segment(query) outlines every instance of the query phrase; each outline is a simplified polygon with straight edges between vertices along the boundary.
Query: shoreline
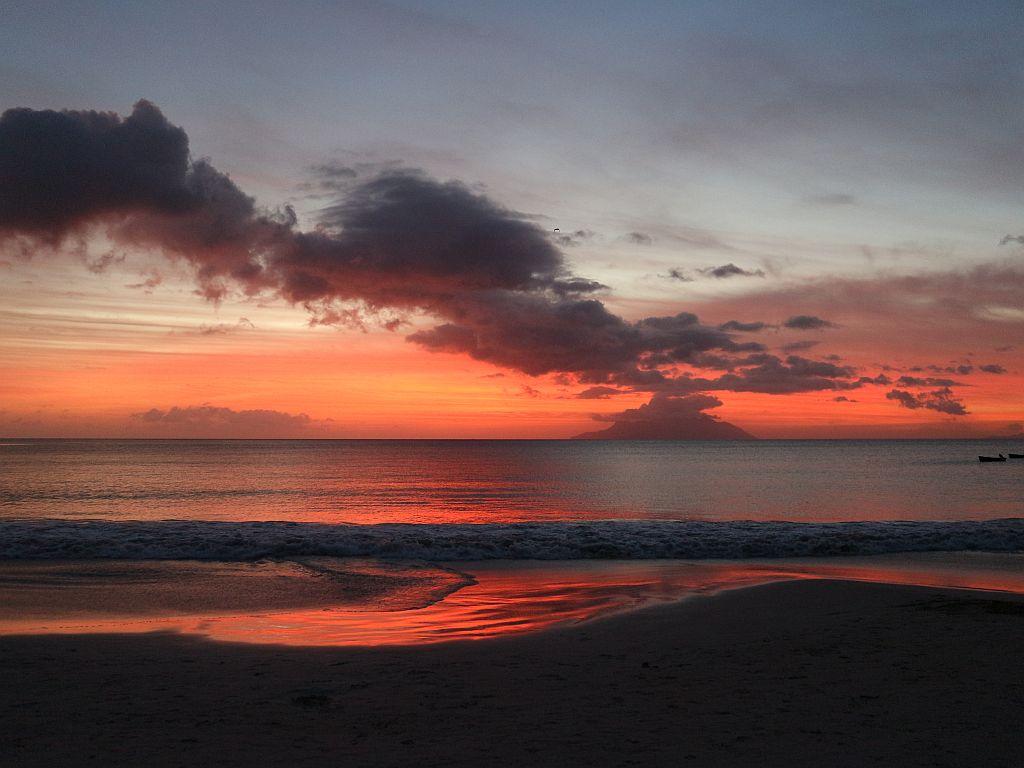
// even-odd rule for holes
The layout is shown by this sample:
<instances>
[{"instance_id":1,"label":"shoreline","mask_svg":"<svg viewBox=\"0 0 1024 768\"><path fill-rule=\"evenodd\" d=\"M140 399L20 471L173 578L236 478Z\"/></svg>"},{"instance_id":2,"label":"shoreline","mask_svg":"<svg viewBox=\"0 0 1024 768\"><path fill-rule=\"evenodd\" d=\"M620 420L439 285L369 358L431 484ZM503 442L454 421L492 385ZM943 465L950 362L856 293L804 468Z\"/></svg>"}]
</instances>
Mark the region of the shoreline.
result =
<instances>
[{"instance_id":1,"label":"shoreline","mask_svg":"<svg viewBox=\"0 0 1024 768\"><path fill-rule=\"evenodd\" d=\"M458 640L478 640L546 631L699 596L779 581L823 579L975 590L1024 595L1024 554L956 552L742 561L614 560L441 562L393 561L358 558L295 558L244 562L150 560L0 561L0 635L180 633L217 641L300 646L409 646Z\"/></svg>"},{"instance_id":2,"label":"shoreline","mask_svg":"<svg viewBox=\"0 0 1024 768\"><path fill-rule=\"evenodd\" d=\"M0 636L0 713L8 727L0 745L14 766L129 764L335 765L348 759L362 765L626 765L643 753L645 765L906 765L1019 765L1024 758L1024 737L1017 717L1024 699L1024 671L1017 657L1024 620L1024 595L821 579L806 579L753 586L630 611L583 623L480 642L456 642L417 646L308 648L219 642L177 634Z\"/></svg>"}]
</instances>

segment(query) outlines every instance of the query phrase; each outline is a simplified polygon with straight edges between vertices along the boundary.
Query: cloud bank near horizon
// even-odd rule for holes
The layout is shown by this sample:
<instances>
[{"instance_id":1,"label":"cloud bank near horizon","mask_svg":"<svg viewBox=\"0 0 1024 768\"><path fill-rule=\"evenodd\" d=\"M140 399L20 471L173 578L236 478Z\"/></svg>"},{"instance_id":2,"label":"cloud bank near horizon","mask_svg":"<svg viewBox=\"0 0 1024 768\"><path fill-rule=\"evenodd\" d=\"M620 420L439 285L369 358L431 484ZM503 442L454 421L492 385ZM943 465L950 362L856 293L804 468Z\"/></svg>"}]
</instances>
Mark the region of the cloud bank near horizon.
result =
<instances>
[{"instance_id":1,"label":"cloud bank near horizon","mask_svg":"<svg viewBox=\"0 0 1024 768\"><path fill-rule=\"evenodd\" d=\"M294 435L307 435L324 426L325 422L312 419L307 413L294 414L270 409L255 409L237 410L227 407L205 404L196 406L175 406L165 409L154 408L131 414L132 421L175 433L194 434L219 433L227 429L234 433L249 434L261 436Z\"/></svg>"}]
</instances>

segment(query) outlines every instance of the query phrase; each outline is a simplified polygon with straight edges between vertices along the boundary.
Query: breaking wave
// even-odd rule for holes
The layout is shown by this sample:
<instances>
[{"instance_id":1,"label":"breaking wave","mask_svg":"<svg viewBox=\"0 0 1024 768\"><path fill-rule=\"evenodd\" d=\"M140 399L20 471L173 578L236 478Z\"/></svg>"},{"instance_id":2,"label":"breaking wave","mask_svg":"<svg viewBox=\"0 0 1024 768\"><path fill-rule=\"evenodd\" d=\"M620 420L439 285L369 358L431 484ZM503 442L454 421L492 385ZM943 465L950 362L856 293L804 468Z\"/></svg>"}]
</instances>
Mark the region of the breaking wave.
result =
<instances>
[{"instance_id":1,"label":"breaking wave","mask_svg":"<svg viewBox=\"0 0 1024 768\"><path fill-rule=\"evenodd\" d=\"M307 556L364 557L442 561L500 560L651 559L728 559L877 554L905 552L950 551L1024 552L1024 517L985 521L908 521L809 523L788 522L616 521L464 524L391 524L369 525L278 522L149 521L117 521L22 519L0 521L0 559L90 559L95 558L237 560Z\"/></svg>"}]
</instances>

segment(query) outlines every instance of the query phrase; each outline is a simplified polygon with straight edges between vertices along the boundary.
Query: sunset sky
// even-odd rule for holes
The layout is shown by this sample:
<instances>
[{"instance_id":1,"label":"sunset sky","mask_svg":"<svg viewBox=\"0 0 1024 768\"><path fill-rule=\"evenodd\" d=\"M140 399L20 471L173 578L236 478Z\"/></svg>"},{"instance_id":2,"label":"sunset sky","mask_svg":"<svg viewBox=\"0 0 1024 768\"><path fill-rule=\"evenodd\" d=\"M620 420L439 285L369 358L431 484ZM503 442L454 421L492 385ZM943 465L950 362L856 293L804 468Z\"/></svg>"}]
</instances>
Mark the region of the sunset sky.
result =
<instances>
[{"instance_id":1,"label":"sunset sky","mask_svg":"<svg viewBox=\"0 0 1024 768\"><path fill-rule=\"evenodd\" d=\"M624 421L708 414L762 437L902 437L983 436L1020 432L1024 414L1024 9L1019 2L821 3L805 2L496 3L213 2L207 3L5 3L0 36L0 437L563 437Z\"/></svg>"}]
</instances>

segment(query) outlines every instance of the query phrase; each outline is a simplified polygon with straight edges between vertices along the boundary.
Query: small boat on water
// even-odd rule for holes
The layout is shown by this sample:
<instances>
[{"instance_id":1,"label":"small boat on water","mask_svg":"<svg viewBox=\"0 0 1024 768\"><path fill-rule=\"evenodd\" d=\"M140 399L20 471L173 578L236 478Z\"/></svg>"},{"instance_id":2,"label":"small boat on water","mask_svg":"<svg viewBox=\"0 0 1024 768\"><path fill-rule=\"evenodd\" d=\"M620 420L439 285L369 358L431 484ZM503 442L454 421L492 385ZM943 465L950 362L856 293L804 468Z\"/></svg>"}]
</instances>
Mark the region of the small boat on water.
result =
<instances>
[{"instance_id":1,"label":"small boat on water","mask_svg":"<svg viewBox=\"0 0 1024 768\"><path fill-rule=\"evenodd\" d=\"M1008 453L1008 458L1011 459L1024 459L1024 454L1018 453Z\"/></svg>"},{"instance_id":2,"label":"small boat on water","mask_svg":"<svg viewBox=\"0 0 1024 768\"><path fill-rule=\"evenodd\" d=\"M1002 454L999 454L998 457L990 456L978 456L979 461L983 463L990 462L1004 462L1008 459Z\"/></svg>"}]
</instances>

